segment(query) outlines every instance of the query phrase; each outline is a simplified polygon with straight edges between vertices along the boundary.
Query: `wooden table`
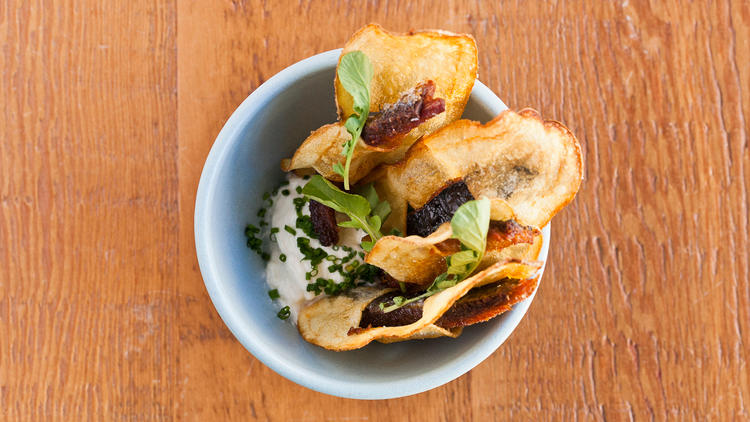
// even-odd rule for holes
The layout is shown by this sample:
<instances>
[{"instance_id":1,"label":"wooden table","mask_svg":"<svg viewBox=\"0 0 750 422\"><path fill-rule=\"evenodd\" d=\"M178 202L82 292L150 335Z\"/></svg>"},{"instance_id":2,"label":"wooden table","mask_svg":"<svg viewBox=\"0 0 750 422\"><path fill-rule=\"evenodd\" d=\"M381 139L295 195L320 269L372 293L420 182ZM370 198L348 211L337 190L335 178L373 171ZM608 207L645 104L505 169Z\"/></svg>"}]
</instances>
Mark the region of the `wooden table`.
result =
<instances>
[{"instance_id":1,"label":"wooden table","mask_svg":"<svg viewBox=\"0 0 750 422\"><path fill-rule=\"evenodd\" d=\"M749 1L685 2L596 1L518 2L273 1L99 0L59 1L0 1L0 91L3 103L0 121L0 420L272 420L276 421L626 419L750 419L750 247L748 239L750 172L750 5ZM205 291L195 255L192 221L196 188L205 157L224 122L246 96L276 72L310 55L341 46L351 33L367 22L378 22L395 31L435 27L474 34L480 50L480 78L513 108L531 106L566 124L577 134L585 153L586 177L577 199L554 220L553 243L545 277L530 311L506 344L469 374L425 394L389 401L354 401L322 395L280 378L245 351L220 320Z\"/></svg>"}]
</instances>

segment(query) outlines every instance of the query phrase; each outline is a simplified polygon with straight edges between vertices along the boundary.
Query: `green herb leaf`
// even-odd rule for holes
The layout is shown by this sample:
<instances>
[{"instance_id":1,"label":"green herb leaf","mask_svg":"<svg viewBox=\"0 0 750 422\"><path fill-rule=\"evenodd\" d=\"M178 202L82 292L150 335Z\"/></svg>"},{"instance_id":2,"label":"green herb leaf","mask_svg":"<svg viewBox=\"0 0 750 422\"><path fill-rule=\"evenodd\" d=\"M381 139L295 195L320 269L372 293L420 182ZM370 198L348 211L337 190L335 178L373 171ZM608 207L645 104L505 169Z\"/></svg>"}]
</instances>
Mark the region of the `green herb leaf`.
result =
<instances>
[{"instance_id":1,"label":"green herb leaf","mask_svg":"<svg viewBox=\"0 0 750 422\"><path fill-rule=\"evenodd\" d=\"M343 177L344 177L344 173L345 174L343 165L340 163L334 163L333 168L333 169L335 172Z\"/></svg>"},{"instance_id":2,"label":"green herb leaf","mask_svg":"<svg viewBox=\"0 0 750 422\"><path fill-rule=\"evenodd\" d=\"M391 211L390 204L386 201L380 201L379 196L372 183L370 183L359 189L357 193L365 197L370 205L372 210L371 215L379 217L381 222L385 220L390 215Z\"/></svg>"},{"instance_id":3,"label":"green herb leaf","mask_svg":"<svg viewBox=\"0 0 750 422\"><path fill-rule=\"evenodd\" d=\"M277 289L273 289L268 291L268 294L271 299L277 299L281 296L280 295Z\"/></svg>"},{"instance_id":4,"label":"green herb leaf","mask_svg":"<svg viewBox=\"0 0 750 422\"><path fill-rule=\"evenodd\" d=\"M340 227L348 228L352 228L356 229L360 228L360 223L356 221L352 220L348 221L343 221L337 224Z\"/></svg>"},{"instance_id":5,"label":"green herb leaf","mask_svg":"<svg viewBox=\"0 0 750 422\"><path fill-rule=\"evenodd\" d=\"M436 288L435 292L438 292L454 286L458 283L459 280L457 278L447 279L448 278L441 280L434 284Z\"/></svg>"},{"instance_id":6,"label":"green herb leaf","mask_svg":"<svg viewBox=\"0 0 750 422\"><path fill-rule=\"evenodd\" d=\"M390 204L386 201L382 201L377 204L373 209L372 214L379 217L383 222L390 215L391 211Z\"/></svg>"},{"instance_id":7,"label":"green herb leaf","mask_svg":"<svg viewBox=\"0 0 750 422\"><path fill-rule=\"evenodd\" d=\"M380 217L378 215L374 215L367 218L368 224L372 227L374 231L379 232L382 224Z\"/></svg>"},{"instance_id":8,"label":"green herb leaf","mask_svg":"<svg viewBox=\"0 0 750 422\"><path fill-rule=\"evenodd\" d=\"M451 219L452 237L457 239L466 247L482 255L486 247L486 239L489 226L490 216L490 204L488 198L481 198L483 199L470 201L462 204Z\"/></svg>"},{"instance_id":9,"label":"green herb leaf","mask_svg":"<svg viewBox=\"0 0 750 422\"><path fill-rule=\"evenodd\" d=\"M358 189L357 189L356 193L366 198L371 208L375 208L379 202L379 197L372 183L368 183L370 184L365 185Z\"/></svg>"},{"instance_id":10,"label":"green herb leaf","mask_svg":"<svg viewBox=\"0 0 750 422\"><path fill-rule=\"evenodd\" d=\"M478 254L474 251L466 250L456 253L448 258L448 265L447 274L460 276L469 273L472 269L473 264L477 262Z\"/></svg>"},{"instance_id":11,"label":"green herb leaf","mask_svg":"<svg viewBox=\"0 0 750 422\"><path fill-rule=\"evenodd\" d=\"M367 56L362 51L352 51L342 57L337 70L338 74L339 80L344 87L354 99L354 103L362 103L365 99L369 99L369 84L373 76L373 69Z\"/></svg>"},{"instance_id":12,"label":"green herb leaf","mask_svg":"<svg viewBox=\"0 0 750 422\"><path fill-rule=\"evenodd\" d=\"M368 199L360 195L346 193L339 189L320 175L314 175L302 189L302 193L308 198L330 207L336 211L346 214L351 220L338 223L339 227L346 227L360 229L364 230L370 237L371 242L362 242L363 249L370 250L376 241L382 237L380 230L382 221L380 216L376 215L371 215L371 207Z\"/></svg>"},{"instance_id":13,"label":"green herb leaf","mask_svg":"<svg viewBox=\"0 0 750 422\"><path fill-rule=\"evenodd\" d=\"M330 207L337 211L348 215L353 214L365 218L370 212L370 205L366 198L359 195L346 193L339 189L320 175L314 175L302 189L302 194L308 198Z\"/></svg>"},{"instance_id":14,"label":"green herb leaf","mask_svg":"<svg viewBox=\"0 0 750 422\"><path fill-rule=\"evenodd\" d=\"M334 171L343 176L345 189L349 191L349 171L353 152L369 114L370 92L370 85L373 75L373 68L367 56L362 51L353 51L342 56L337 69L338 78L344 88L352 97L354 114L348 116L344 124L347 130L353 137L343 145L342 153L346 158L344 165L337 163L333 166Z\"/></svg>"}]
</instances>

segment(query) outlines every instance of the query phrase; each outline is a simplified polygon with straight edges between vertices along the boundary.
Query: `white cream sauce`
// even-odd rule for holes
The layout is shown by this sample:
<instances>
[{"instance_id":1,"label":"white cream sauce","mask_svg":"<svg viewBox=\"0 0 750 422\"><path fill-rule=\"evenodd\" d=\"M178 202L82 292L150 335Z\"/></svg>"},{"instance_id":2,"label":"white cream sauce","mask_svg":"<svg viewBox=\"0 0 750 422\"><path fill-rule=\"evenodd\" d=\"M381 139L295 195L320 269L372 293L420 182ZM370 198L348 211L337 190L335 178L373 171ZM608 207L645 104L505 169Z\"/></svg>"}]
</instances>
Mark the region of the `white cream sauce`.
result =
<instances>
[{"instance_id":1,"label":"white cream sauce","mask_svg":"<svg viewBox=\"0 0 750 422\"><path fill-rule=\"evenodd\" d=\"M309 260L303 260L304 256L297 246L297 237L307 237L302 230L296 228L297 215L293 199L303 196L296 192L297 188L305 185L308 182L301 177L290 174L288 178L289 184L280 188L278 193L272 197L274 205L267 211L271 214L270 226L281 229L275 235L276 242L270 241L270 258L265 271L266 280L270 288L278 290L280 297L277 301L281 306L289 306L291 314L289 319L296 324L299 313L304 307L316 298L315 293L306 291L307 284L320 277L334 280L337 284L343 281L341 274L337 272L332 273L328 271L329 261L324 260L317 268L318 272L311 280L306 280L306 275L312 268ZM365 236L366 232L356 229L339 227L339 245L345 245L353 248L358 252L362 251L360 244L361 238ZM348 254L344 249L322 246L317 239L310 239L309 245L313 248L322 248L327 254L342 258ZM296 236L285 230L285 225L296 229ZM308 203L302 210L302 215L310 215ZM283 263L279 257L282 253L287 257ZM289 192L288 197L282 194L286 188ZM362 261L358 256L355 260Z\"/></svg>"}]
</instances>

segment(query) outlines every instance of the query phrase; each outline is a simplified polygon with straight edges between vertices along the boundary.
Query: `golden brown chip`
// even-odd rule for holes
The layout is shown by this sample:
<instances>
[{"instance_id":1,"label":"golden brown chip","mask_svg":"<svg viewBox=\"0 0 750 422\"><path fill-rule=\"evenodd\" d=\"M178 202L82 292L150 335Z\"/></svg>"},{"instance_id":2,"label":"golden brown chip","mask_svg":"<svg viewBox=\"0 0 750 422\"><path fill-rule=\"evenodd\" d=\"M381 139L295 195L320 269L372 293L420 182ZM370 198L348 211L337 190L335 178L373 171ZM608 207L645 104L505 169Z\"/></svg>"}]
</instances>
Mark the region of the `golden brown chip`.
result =
<instances>
[{"instance_id":1,"label":"golden brown chip","mask_svg":"<svg viewBox=\"0 0 750 422\"><path fill-rule=\"evenodd\" d=\"M339 296L322 298L303 309L298 320L298 327L303 338L307 341L327 349L339 351L361 348L374 340L392 341L409 338L432 324L448 309L471 289L506 278L517 279L529 279L541 268L542 262L506 261L491 266L451 287L428 298L424 301L422 317L414 323L402 326L364 328L349 335L349 328L358 327L364 308L373 300L390 289L380 289L365 287L357 288Z\"/></svg>"},{"instance_id":2,"label":"golden brown chip","mask_svg":"<svg viewBox=\"0 0 750 422\"><path fill-rule=\"evenodd\" d=\"M446 270L445 258L447 254L437 246L451 237L452 233L450 223L445 223L431 235L425 238L418 236L399 237L395 236L386 236L378 240L371 251L365 256L365 262L383 269L392 277L399 281L420 284L430 283L440 274Z\"/></svg>"},{"instance_id":3,"label":"golden brown chip","mask_svg":"<svg viewBox=\"0 0 750 422\"><path fill-rule=\"evenodd\" d=\"M535 290L538 284L539 277L522 280L506 280L473 289L457 301L450 309L446 311L435 324L442 328L453 329L487 321L511 309L513 305L529 297Z\"/></svg>"},{"instance_id":4,"label":"golden brown chip","mask_svg":"<svg viewBox=\"0 0 750 422\"><path fill-rule=\"evenodd\" d=\"M443 337L457 338L462 332L463 328L462 326L448 329L432 324L405 338L384 338L376 340L382 343L391 343L410 340L425 339L429 339Z\"/></svg>"},{"instance_id":5,"label":"golden brown chip","mask_svg":"<svg viewBox=\"0 0 750 422\"><path fill-rule=\"evenodd\" d=\"M378 240L371 251L365 256L365 262L383 269L389 275L398 281L424 285L430 283L447 268L446 257L458 251L451 247L451 237L452 233L450 223L445 223L429 237L411 236L406 237L386 236ZM490 243L478 268L481 270L506 259L530 260L537 260L543 241L542 235L534 237L533 243L521 243L495 248Z\"/></svg>"},{"instance_id":6,"label":"golden brown chip","mask_svg":"<svg viewBox=\"0 0 750 422\"><path fill-rule=\"evenodd\" d=\"M367 145L360 138L354 151L349 177L354 184L380 163L391 163L400 160L411 145L422 136L432 132L454 121L460 117L471 92L477 73L477 51L474 39L468 35L434 31L415 32L407 34L393 34L374 24L370 24L356 32L343 48L342 55L358 50L366 54L373 66L374 74L370 89L370 112L377 112L385 105L398 101L402 94L415 88L419 84L432 80L435 85L434 97L445 99L445 111L429 119L403 136L395 145L387 150ZM351 96L345 91L336 77L336 99L339 111L340 121L317 130L310 135L291 158L282 161L282 170L287 171L312 167L327 179L341 181L341 177L332 170L332 163L344 161L341 154L342 144L350 138L342 123L353 113Z\"/></svg>"},{"instance_id":7,"label":"golden brown chip","mask_svg":"<svg viewBox=\"0 0 750 422\"><path fill-rule=\"evenodd\" d=\"M582 181L583 169L580 145L570 131L559 122L542 120L537 112L531 109L525 109L520 112L505 111L486 124L464 120L459 120L423 138L410 149L403 161L385 166L377 172L389 181L379 183L379 194L395 207L405 207L404 202L416 209L422 207L440 188L457 179L463 179L474 197L486 196L505 200L520 223L542 228L563 207L573 199ZM401 221L390 220L389 225L400 227Z\"/></svg>"}]
</instances>

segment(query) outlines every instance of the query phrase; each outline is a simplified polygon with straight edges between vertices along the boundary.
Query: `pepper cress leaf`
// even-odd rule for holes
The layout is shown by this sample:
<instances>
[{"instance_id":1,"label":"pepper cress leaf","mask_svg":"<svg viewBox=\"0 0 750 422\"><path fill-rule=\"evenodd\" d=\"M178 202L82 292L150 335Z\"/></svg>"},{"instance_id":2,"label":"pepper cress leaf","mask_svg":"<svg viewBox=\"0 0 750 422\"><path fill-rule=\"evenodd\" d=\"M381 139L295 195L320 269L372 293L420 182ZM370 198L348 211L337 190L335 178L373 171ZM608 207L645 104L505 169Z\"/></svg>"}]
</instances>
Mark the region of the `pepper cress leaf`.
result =
<instances>
[{"instance_id":1,"label":"pepper cress leaf","mask_svg":"<svg viewBox=\"0 0 750 422\"><path fill-rule=\"evenodd\" d=\"M380 217L381 221L383 221L390 215L391 211L390 204L386 201L382 201L377 204L372 210L372 214Z\"/></svg>"},{"instance_id":2,"label":"pepper cress leaf","mask_svg":"<svg viewBox=\"0 0 750 422\"><path fill-rule=\"evenodd\" d=\"M448 260L449 264L447 272L449 274L462 275L470 269L472 265L476 263L478 256L478 252L471 250L464 250L451 255Z\"/></svg>"},{"instance_id":3,"label":"pepper cress leaf","mask_svg":"<svg viewBox=\"0 0 750 422\"><path fill-rule=\"evenodd\" d=\"M358 117L354 115L351 115L345 122L345 127L350 134L357 133L359 129L360 125L360 121ZM353 145L353 142L347 141L348 142L344 145L346 146Z\"/></svg>"},{"instance_id":4,"label":"pepper cress leaf","mask_svg":"<svg viewBox=\"0 0 750 422\"><path fill-rule=\"evenodd\" d=\"M373 68L367 56L362 51L353 51L344 55L341 59L337 69L339 80L346 91L352 96L355 109L359 105L366 104L369 109L369 85L373 75Z\"/></svg>"},{"instance_id":5,"label":"pepper cress leaf","mask_svg":"<svg viewBox=\"0 0 750 422\"><path fill-rule=\"evenodd\" d=\"M354 220L349 220L351 221L344 221L337 223L338 227L359 229L360 227L360 223Z\"/></svg>"},{"instance_id":6,"label":"pepper cress leaf","mask_svg":"<svg viewBox=\"0 0 750 422\"><path fill-rule=\"evenodd\" d=\"M359 195L351 194L346 193L340 190L331 183L319 175L314 175L302 189L302 193L309 198L328 206L339 212L349 215L353 214L365 218L370 212L370 206L366 198Z\"/></svg>"},{"instance_id":7,"label":"pepper cress leaf","mask_svg":"<svg viewBox=\"0 0 750 422\"><path fill-rule=\"evenodd\" d=\"M452 237L456 238L465 246L481 255L484 253L490 218L490 201L486 198L467 202L460 206L452 218L451 222L451 226L453 234Z\"/></svg>"},{"instance_id":8,"label":"pepper cress leaf","mask_svg":"<svg viewBox=\"0 0 750 422\"><path fill-rule=\"evenodd\" d=\"M371 207L373 216L379 216L381 221L385 221L391 212L390 204L386 201L381 201L377 192L372 183L370 183L357 190L357 193L365 197L368 201Z\"/></svg>"},{"instance_id":9,"label":"pepper cress leaf","mask_svg":"<svg viewBox=\"0 0 750 422\"><path fill-rule=\"evenodd\" d=\"M344 165L334 165L334 171L342 176L345 190L349 190L349 171L354 149L369 115L370 91L370 83L373 76L373 68L367 56L360 51L352 51L341 57L337 70L337 76L343 87L352 97L355 114L347 116L344 125L351 137L343 146L342 153L346 158Z\"/></svg>"},{"instance_id":10,"label":"pepper cress leaf","mask_svg":"<svg viewBox=\"0 0 750 422\"><path fill-rule=\"evenodd\" d=\"M370 183L356 190L356 193L366 198L372 209L373 209L377 206L379 201L379 197L372 183Z\"/></svg>"},{"instance_id":11,"label":"pepper cress leaf","mask_svg":"<svg viewBox=\"0 0 750 422\"><path fill-rule=\"evenodd\" d=\"M371 249L373 244L382 237L380 230L382 222L380 215L371 215L371 208L369 200L362 195L350 194L342 191L320 175L314 175L302 189L301 193L309 199L316 201L348 216L351 221L339 222L338 226L364 230L370 237L371 242L362 242L363 247L367 252ZM383 211L384 207L378 203L378 207ZM370 199L377 201L377 193L375 197Z\"/></svg>"}]
</instances>

